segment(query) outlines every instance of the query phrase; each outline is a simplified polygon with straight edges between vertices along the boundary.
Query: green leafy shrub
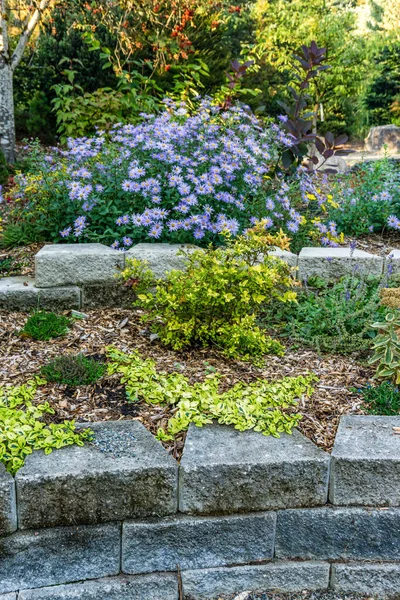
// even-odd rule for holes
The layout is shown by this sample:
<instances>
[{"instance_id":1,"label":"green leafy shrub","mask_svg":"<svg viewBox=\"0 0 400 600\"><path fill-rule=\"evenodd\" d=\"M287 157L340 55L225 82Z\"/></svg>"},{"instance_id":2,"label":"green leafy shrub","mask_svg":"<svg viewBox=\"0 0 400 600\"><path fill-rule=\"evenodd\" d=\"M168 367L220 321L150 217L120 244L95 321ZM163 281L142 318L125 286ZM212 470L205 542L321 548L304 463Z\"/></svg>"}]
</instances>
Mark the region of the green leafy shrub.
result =
<instances>
[{"instance_id":1,"label":"green leafy shrub","mask_svg":"<svg viewBox=\"0 0 400 600\"><path fill-rule=\"evenodd\" d=\"M350 173L337 180L332 182L332 192L337 207L328 206L330 216L337 225L339 231L347 235L356 236L384 230L388 225L398 230L396 218L400 216L399 210L400 194L400 170L396 162L386 157L380 160L363 163ZM395 219L388 220L392 215Z\"/></svg>"},{"instance_id":2,"label":"green leafy shrub","mask_svg":"<svg viewBox=\"0 0 400 600\"><path fill-rule=\"evenodd\" d=\"M199 344L203 346L215 345L229 357L247 360L256 360L269 353L283 354L283 346L267 336L256 324L256 319L261 306L275 300L283 303L295 300L296 295L291 289L290 267L281 260L267 255L272 246L286 247L288 240L283 234L271 236L259 227L232 241L228 238L226 247L185 252L187 267L186 271L170 271L165 280L157 280L155 294L148 290L151 279L149 271L137 262L129 262L122 274L124 280L133 281L138 293L137 306L145 310L143 321L152 323L153 331L158 334L162 343L176 350L180 350L192 344Z\"/></svg>"},{"instance_id":3,"label":"green leafy shrub","mask_svg":"<svg viewBox=\"0 0 400 600\"><path fill-rule=\"evenodd\" d=\"M399 388L392 383L387 381L385 381L376 386L368 385L356 391L362 394L366 409L369 414L390 416L400 414L400 393Z\"/></svg>"},{"instance_id":4,"label":"green leafy shrub","mask_svg":"<svg viewBox=\"0 0 400 600\"><path fill-rule=\"evenodd\" d=\"M379 332L374 341L373 346L373 354L369 361L370 365L378 363L375 378L378 379L389 380L396 384L400 384L400 340L398 333L400 326L400 316L398 312L389 312L385 317L385 321L374 322L371 327Z\"/></svg>"},{"instance_id":5,"label":"green leafy shrub","mask_svg":"<svg viewBox=\"0 0 400 600\"><path fill-rule=\"evenodd\" d=\"M52 312L42 311L37 311L28 318L23 328L20 332L20 335L31 338L36 340L45 341L62 336L66 334L71 323L70 319L63 315L59 315Z\"/></svg>"},{"instance_id":6,"label":"green leafy shrub","mask_svg":"<svg viewBox=\"0 0 400 600\"><path fill-rule=\"evenodd\" d=\"M372 278L362 278L351 275L343 278L336 284L329 286L324 282L320 282L321 287L317 288L308 287L319 283L311 280L298 294L298 303L291 306L284 306L280 312L273 306L267 314L267 324L271 316L271 312L275 310L275 318L281 328L284 336L289 336L295 341L308 346L315 347L318 351L345 354L370 348L375 334L370 327L370 323L381 315L385 314L386 309L380 305L379 286L379 280Z\"/></svg>"},{"instance_id":7,"label":"green leafy shrub","mask_svg":"<svg viewBox=\"0 0 400 600\"><path fill-rule=\"evenodd\" d=\"M48 402L35 406L33 402L38 385L45 381L37 379L29 381L24 385L8 388L0 387L0 460L11 474L15 474L23 465L26 457L35 450L43 449L46 454L51 453L53 449L75 444L82 446L85 440L91 437L90 429L76 433L74 421L66 421L62 424L46 424L43 420L45 415L54 413Z\"/></svg>"},{"instance_id":8,"label":"green leafy shrub","mask_svg":"<svg viewBox=\"0 0 400 600\"><path fill-rule=\"evenodd\" d=\"M160 428L157 437L162 440L170 440L179 432L186 430L191 422L200 427L215 420L221 424L234 425L235 429L242 431L250 429L278 437L281 432L291 433L292 429L297 426L301 418L301 414L290 412L297 404L297 398L304 394L309 395L313 392L312 383L317 378L312 374L296 377L287 377L271 383L259 378L252 384L240 382L224 393L219 391L220 374L214 373L207 375L203 382L191 385L186 377L179 373L166 374L157 372L154 361L150 359L142 359L137 351L129 356L113 348L108 348L108 355L111 360L109 373L121 373L121 383L126 385L127 394L131 401L144 401L151 404L172 405L176 409L165 430Z\"/></svg>"},{"instance_id":9,"label":"green leafy shrub","mask_svg":"<svg viewBox=\"0 0 400 600\"><path fill-rule=\"evenodd\" d=\"M71 386L88 385L95 382L102 377L106 369L105 365L100 363L92 358L88 358L81 354L75 355L67 355L58 356L41 369L41 373L48 381L65 384Z\"/></svg>"}]
</instances>

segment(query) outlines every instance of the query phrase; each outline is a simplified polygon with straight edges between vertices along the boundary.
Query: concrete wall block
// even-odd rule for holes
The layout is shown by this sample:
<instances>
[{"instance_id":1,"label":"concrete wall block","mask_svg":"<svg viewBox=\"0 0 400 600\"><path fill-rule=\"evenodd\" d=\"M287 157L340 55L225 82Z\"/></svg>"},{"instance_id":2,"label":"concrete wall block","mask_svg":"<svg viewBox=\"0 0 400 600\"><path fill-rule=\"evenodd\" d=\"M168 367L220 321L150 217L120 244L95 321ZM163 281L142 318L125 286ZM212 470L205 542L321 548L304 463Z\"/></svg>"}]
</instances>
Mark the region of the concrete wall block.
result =
<instances>
[{"instance_id":1,"label":"concrete wall block","mask_svg":"<svg viewBox=\"0 0 400 600\"><path fill-rule=\"evenodd\" d=\"M15 474L18 499L18 521L20 529L79 524L92 524L129 518L152 516L163 516L177 512L177 480L178 466L162 446L142 424L136 421L120 421L89 424L95 435L95 442L91 444L86 443L83 447L73 446L62 448L48 455L40 451L28 456L24 466Z\"/></svg>"},{"instance_id":2,"label":"concrete wall block","mask_svg":"<svg viewBox=\"0 0 400 600\"><path fill-rule=\"evenodd\" d=\"M58 310L79 309L81 305L81 292L79 288L75 286L67 287L57 287L42 289L35 287L35 282L33 278L20 276L0 279L0 309L7 310L25 311L31 309L41 309Z\"/></svg>"},{"instance_id":3,"label":"concrete wall block","mask_svg":"<svg viewBox=\"0 0 400 600\"><path fill-rule=\"evenodd\" d=\"M163 520L141 522L133 521L124 523L123 530L122 571L132 574L161 571L175 571L178 564L181 569L195 569L229 565L269 559L273 558L276 516L274 512L225 517L176 517Z\"/></svg>"},{"instance_id":4,"label":"concrete wall block","mask_svg":"<svg viewBox=\"0 0 400 600\"><path fill-rule=\"evenodd\" d=\"M120 569L121 528L119 523L97 526L45 529L39 531L19 532L5 538L0 538L0 593L10 592L30 588L42 587L89 579L104 577L118 574Z\"/></svg>"},{"instance_id":5,"label":"concrete wall block","mask_svg":"<svg viewBox=\"0 0 400 600\"><path fill-rule=\"evenodd\" d=\"M115 276L124 268L125 260L125 254L98 243L86 243L84 244L57 244L44 246L35 257L36 286L40 288L56 287L74 285L102 283L115 283Z\"/></svg>"},{"instance_id":6,"label":"concrete wall block","mask_svg":"<svg viewBox=\"0 0 400 600\"><path fill-rule=\"evenodd\" d=\"M343 564L337 563L332 565L332 569L331 586L340 592L363 593L370 595L373 594L393 595L398 594L400 587L400 563L349 563Z\"/></svg>"},{"instance_id":7,"label":"concrete wall block","mask_svg":"<svg viewBox=\"0 0 400 600\"><path fill-rule=\"evenodd\" d=\"M101 579L79 583L38 589L20 591L18 600L178 600L178 586L177 577L172 574L160 574L135 577L121 576Z\"/></svg>"},{"instance_id":8,"label":"concrete wall block","mask_svg":"<svg viewBox=\"0 0 400 600\"><path fill-rule=\"evenodd\" d=\"M185 270L185 257L180 254L181 250L189 251L199 248L193 245L185 244L147 243L140 243L130 249L126 254L126 259L139 259L147 262L149 267L153 272L156 278L164 278L167 273L172 270Z\"/></svg>"},{"instance_id":9,"label":"concrete wall block","mask_svg":"<svg viewBox=\"0 0 400 600\"><path fill-rule=\"evenodd\" d=\"M351 253L350 248L341 248L310 247L302 249L299 255L299 280L303 281L316 276L329 280L335 280L345 275L354 273L355 275L359 274L381 276L383 271L384 260L382 257L375 255L356 249Z\"/></svg>"},{"instance_id":10,"label":"concrete wall block","mask_svg":"<svg viewBox=\"0 0 400 600\"><path fill-rule=\"evenodd\" d=\"M252 431L240 432L231 427L214 424L199 428L191 425L187 436L179 473L179 510L184 513L197 514L226 514L238 512L248 512L298 506L312 506L324 504L327 499L328 476L330 457L297 431L290 435L283 434L279 439Z\"/></svg>"},{"instance_id":11,"label":"concrete wall block","mask_svg":"<svg viewBox=\"0 0 400 600\"><path fill-rule=\"evenodd\" d=\"M219 599L227 594L238 594L244 591L267 591L272 590L276 592L297 592L305 589L312 590L326 589L329 584L329 564L322 562L281 562L275 561L264 565L242 566L237 566L229 568L222 568L182 571L182 579L184 592L193 600L210 600Z\"/></svg>"},{"instance_id":12,"label":"concrete wall block","mask_svg":"<svg viewBox=\"0 0 400 600\"><path fill-rule=\"evenodd\" d=\"M0 536L6 535L14 532L17 528L17 513L16 504L15 483L13 478L6 470L3 464L0 462Z\"/></svg>"},{"instance_id":13,"label":"concrete wall block","mask_svg":"<svg viewBox=\"0 0 400 600\"><path fill-rule=\"evenodd\" d=\"M356 560L400 560L400 509L391 508L386 510L377 509L353 508L322 507L311 509L297 509L278 512L276 535L275 557L283 559L300 559L337 560L343 559Z\"/></svg>"},{"instance_id":14,"label":"concrete wall block","mask_svg":"<svg viewBox=\"0 0 400 600\"><path fill-rule=\"evenodd\" d=\"M332 454L330 486L330 501L337 505L380 506L400 506L400 436L393 435L393 427L400 427L400 417L348 415L341 418Z\"/></svg>"}]
</instances>

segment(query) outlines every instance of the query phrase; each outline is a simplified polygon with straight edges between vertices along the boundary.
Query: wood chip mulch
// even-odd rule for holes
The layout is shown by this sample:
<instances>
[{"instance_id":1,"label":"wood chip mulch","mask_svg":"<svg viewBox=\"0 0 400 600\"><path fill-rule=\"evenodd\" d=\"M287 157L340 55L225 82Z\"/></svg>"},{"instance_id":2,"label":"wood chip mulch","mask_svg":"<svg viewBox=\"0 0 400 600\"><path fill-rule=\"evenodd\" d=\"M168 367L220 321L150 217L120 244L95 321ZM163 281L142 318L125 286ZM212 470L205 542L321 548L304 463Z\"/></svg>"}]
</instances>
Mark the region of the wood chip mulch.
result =
<instances>
[{"instance_id":1,"label":"wood chip mulch","mask_svg":"<svg viewBox=\"0 0 400 600\"><path fill-rule=\"evenodd\" d=\"M10 249L4 249L0 248L0 278L20 275L25 276L34 277L35 269L35 256L43 246L43 243L36 243L26 246L18 247ZM2 261L8 261L10 258L11 266L6 272L1 269L1 265Z\"/></svg>"},{"instance_id":2,"label":"wood chip mulch","mask_svg":"<svg viewBox=\"0 0 400 600\"><path fill-rule=\"evenodd\" d=\"M362 414L361 398L349 388L358 388L371 378L372 371L351 357L320 355L310 349L287 350L284 357L268 356L265 360L265 367L261 369L247 363L228 360L212 349L197 349L182 353L167 350L157 341L150 342L150 333L139 320L139 316L130 310L107 309L87 312L87 318L75 321L66 336L46 342L35 341L17 335L27 319L27 314L0 312L0 387L21 384L40 371L41 367L60 354L81 352L104 360L106 346L112 345L126 353L137 349L143 357L150 357L156 361L158 369L170 372L180 371L193 383L203 380L210 369L215 369L223 375L222 385L226 390L239 381L251 382L260 377L272 380L314 372L319 378L312 397L300 399L298 411L303 415L299 428L304 434L324 450L331 451L340 416L346 414ZM90 386L70 388L64 385L50 384L40 388L37 395L38 401L48 401L55 410L54 421L59 422L73 418L79 422L109 420L138 419L153 433L169 419L170 408L128 403L118 375L113 376L105 375L100 381ZM173 442L166 445L173 456L179 458L184 442L184 433Z\"/></svg>"}]
</instances>

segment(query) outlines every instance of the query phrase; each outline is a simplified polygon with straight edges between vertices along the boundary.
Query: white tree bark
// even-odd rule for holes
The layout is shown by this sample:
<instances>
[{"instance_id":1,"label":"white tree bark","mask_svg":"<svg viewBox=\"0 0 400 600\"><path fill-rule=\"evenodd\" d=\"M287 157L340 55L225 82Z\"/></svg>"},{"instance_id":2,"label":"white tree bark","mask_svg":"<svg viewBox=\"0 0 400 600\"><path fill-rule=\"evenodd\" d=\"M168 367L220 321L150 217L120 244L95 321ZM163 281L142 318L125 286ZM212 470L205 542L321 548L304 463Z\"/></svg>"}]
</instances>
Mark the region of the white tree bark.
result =
<instances>
[{"instance_id":1,"label":"white tree bark","mask_svg":"<svg viewBox=\"0 0 400 600\"><path fill-rule=\"evenodd\" d=\"M21 61L25 48L42 16L43 11L49 6L51 0L41 0L37 2L36 7L33 13L28 13L24 28L19 38L13 53L11 54L9 43L9 26L11 18L11 11L8 0L0 0L0 146L4 153L7 161L12 164L15 159L15 124L13 94L13 72Z\"/></svg>"},{"instance_id":2,"label":"white tree bark","mask_svg":"<svg viewBox=\"0 0 400 600\"><path fill-rule=\"evenodd\" d=\"M0 145L3 152L8 163L12 164L15 160L15 127L14 112L13 89L13 71L9 63L0 60Z\"/></svg>"}]
</instances>

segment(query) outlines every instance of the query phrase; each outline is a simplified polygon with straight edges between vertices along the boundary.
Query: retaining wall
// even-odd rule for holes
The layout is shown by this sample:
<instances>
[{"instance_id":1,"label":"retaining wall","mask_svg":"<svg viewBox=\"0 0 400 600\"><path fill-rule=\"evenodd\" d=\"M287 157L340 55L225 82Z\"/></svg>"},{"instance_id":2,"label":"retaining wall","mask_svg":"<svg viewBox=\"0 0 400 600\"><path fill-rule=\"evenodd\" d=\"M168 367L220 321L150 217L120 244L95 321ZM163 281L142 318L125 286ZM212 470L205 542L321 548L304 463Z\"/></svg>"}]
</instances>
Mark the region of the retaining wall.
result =
<instances>
[{"instance_id":1,"label":"retaining wall","mask_svg":"<svg viewBox=\"0 0 400 600\"><path fill-rule=\"evenodd\" d=\"M95 243L93 244L69 244L45 245L36 256L35 265L35 278L21 277L0 278L0 309L25 310L38 307L53 309L87 309L108 306L130 306L133 300L133 292L129 288L116 283L116 275L124 268L126 258L139 258L147 261L157 277L163 277L168 270L183 268L184 260L177 252L183 247L177 244L145 243L137 245L125 253ZM400 272L400 250L394 250L386 259L357 249L353 251L348 248L303 248L298 256L290 252L278 250L273 254L287 262L293 267L298 267L298 276L302 281L314 276L332 279L354 272L382 276L390 262L390 273ZM185 245L189 249L194 247Z\"/></svg>"},{"instance_id":2,"label":"retaining wall","mask_svg":"<svg viewBox=\"0 0 400 600\"><path fill-rule=\"evenodd\" d=\"M276 439L251 431L239 432L227 426L213 425L189 430L180 466L137 420L90 424L95 433L94 444L64 448L47 455L39 451L27 457L25 465L13 479L4 469L0 471L0 600L178 600L180 584L187 599L208 600L248 590L296 591L333 588L341 592L361 592L385 595L400 591L400 438L392 428L400 426L400 417L342 416L332 456L324 452L298 432Z\"/></svg>"}]
</instances>

